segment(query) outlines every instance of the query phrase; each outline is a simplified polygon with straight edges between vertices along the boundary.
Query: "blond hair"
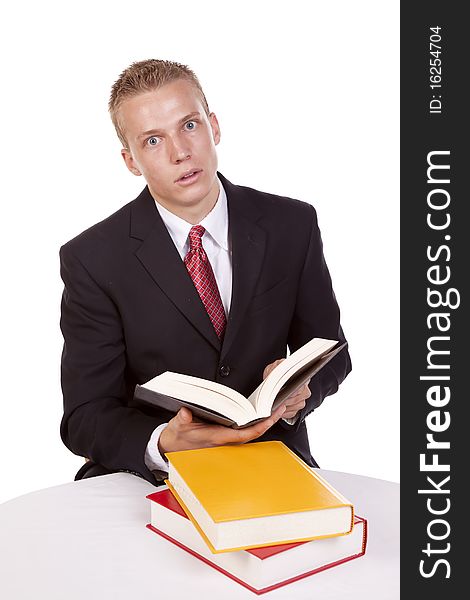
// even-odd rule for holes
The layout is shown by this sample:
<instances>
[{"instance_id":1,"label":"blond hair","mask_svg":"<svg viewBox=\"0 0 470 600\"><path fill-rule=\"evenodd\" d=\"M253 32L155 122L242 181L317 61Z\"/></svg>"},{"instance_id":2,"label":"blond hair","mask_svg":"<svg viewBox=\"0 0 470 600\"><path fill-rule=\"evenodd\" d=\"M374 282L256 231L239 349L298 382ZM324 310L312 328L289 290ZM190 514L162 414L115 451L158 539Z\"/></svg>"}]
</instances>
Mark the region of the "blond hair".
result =
<instances>
[{"instance_id":1,"label":"blond hair","mask_svg":"<svg viewBox=\"0 0 470 600\"><path fill-rule=\"evenodd\" d=\"M123 71L112 87L108 106L111 118L118 136L124 147L127 147L127 141L118 118L119 107L127 99L142 93L155 90L166 84L179 80L185 80L191 83L199 92L205 112L209 115L209 107L201 86L194 72L187 66L172 61L164 60L150 59L133 63Z\"/></svg>"}]
</instances>

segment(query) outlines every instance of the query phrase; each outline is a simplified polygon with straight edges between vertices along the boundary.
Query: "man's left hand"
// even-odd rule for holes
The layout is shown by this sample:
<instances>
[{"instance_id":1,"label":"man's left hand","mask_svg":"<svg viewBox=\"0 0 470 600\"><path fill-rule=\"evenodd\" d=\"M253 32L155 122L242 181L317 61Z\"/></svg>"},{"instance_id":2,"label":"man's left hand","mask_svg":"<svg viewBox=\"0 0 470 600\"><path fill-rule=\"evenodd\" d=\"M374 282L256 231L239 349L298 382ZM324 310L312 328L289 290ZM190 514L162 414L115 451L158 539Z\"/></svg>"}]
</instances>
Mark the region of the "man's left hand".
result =
<instances>
[{"instance_id":1,"label":"man's left hand","mask_svg":"<svg viewBox=\"0 0 470 600\"><path fill-rule=\"evenodd\" d=\"M281 419L291 419L296 416L298 412L304 408L306 404L306 400L311 396L311 392L308 386L309 382L306 382L303 386L290 395L285 402L286 410ZM265 367L263 374L263 381L270 374L273 369L285 359L279 359Z\"/></svg>"}]
</instances>

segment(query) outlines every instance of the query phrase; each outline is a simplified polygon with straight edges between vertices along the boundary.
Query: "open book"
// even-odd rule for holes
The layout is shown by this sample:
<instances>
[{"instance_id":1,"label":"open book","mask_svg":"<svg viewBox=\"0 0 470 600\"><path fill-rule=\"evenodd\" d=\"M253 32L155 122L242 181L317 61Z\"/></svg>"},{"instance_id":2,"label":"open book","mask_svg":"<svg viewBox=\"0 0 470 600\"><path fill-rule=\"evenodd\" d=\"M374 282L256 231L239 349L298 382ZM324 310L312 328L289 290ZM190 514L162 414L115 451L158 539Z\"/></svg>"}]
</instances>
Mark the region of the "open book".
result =
<instances>
[{"instance_id":1,"label":"open book","mask_svg":"<svg viewBox=\"0 0 470 600\"><path fill-rule=\"evenodd\" d=\"M340 344L334 340L319 338L313 338L274 368L268 376L251 394L248 398L225 385L204 379L168 371L135 388L134 397L138 401L176 412L183 406L191 410L193 415L208 421L236 428L246 427L259 420L266 418L294 392L307 382L335 356L347 343Z\"/></svg>"}]
</instances>

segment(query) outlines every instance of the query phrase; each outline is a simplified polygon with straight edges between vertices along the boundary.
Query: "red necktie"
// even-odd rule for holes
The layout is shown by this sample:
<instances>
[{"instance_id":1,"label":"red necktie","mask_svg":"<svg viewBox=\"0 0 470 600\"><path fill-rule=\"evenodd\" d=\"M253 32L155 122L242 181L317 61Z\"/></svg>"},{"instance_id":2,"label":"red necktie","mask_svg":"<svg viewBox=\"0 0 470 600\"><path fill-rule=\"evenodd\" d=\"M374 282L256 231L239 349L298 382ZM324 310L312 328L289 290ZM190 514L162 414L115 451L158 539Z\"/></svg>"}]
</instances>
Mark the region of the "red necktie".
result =
<instances>
[{"instance_id":1,"label":"red necktie","mask_svg":"<svg viewBox=\"0 0 470 600\"><path fill-rule=\"evenodd\" d=\"M217 334L219 338L222 338L226 324L226 318L224 309L213 271L206 253L202 245L202 237L205 231L204 226L197 225L192 227L189 233L190 247L188 252L184 259L185 264Z\"/></svg>"}]
</instances>

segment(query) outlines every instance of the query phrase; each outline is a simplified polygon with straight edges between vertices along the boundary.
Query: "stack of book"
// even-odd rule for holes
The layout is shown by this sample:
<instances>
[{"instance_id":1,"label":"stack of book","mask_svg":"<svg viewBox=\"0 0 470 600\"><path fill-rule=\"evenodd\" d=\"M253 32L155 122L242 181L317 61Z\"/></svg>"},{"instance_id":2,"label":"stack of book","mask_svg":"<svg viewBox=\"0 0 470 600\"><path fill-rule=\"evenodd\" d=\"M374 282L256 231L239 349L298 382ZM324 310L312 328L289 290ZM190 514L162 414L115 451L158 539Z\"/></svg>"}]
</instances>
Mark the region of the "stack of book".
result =
<instances>
[{"instance_id":1,"label":"stack of book","mask_svg":"<svg viewBox=\"0 0 470 600\"><path fill-rule=\"evenodd\" d=\"M151 502L151 518L148 528L254 592L260 594L364 555L367 541L367 520L355 514L351 503L314 470L307 465L281 442L272 441L167 453L169 468L167 487L147 496Z\"/></svg>"}]
</instances>

